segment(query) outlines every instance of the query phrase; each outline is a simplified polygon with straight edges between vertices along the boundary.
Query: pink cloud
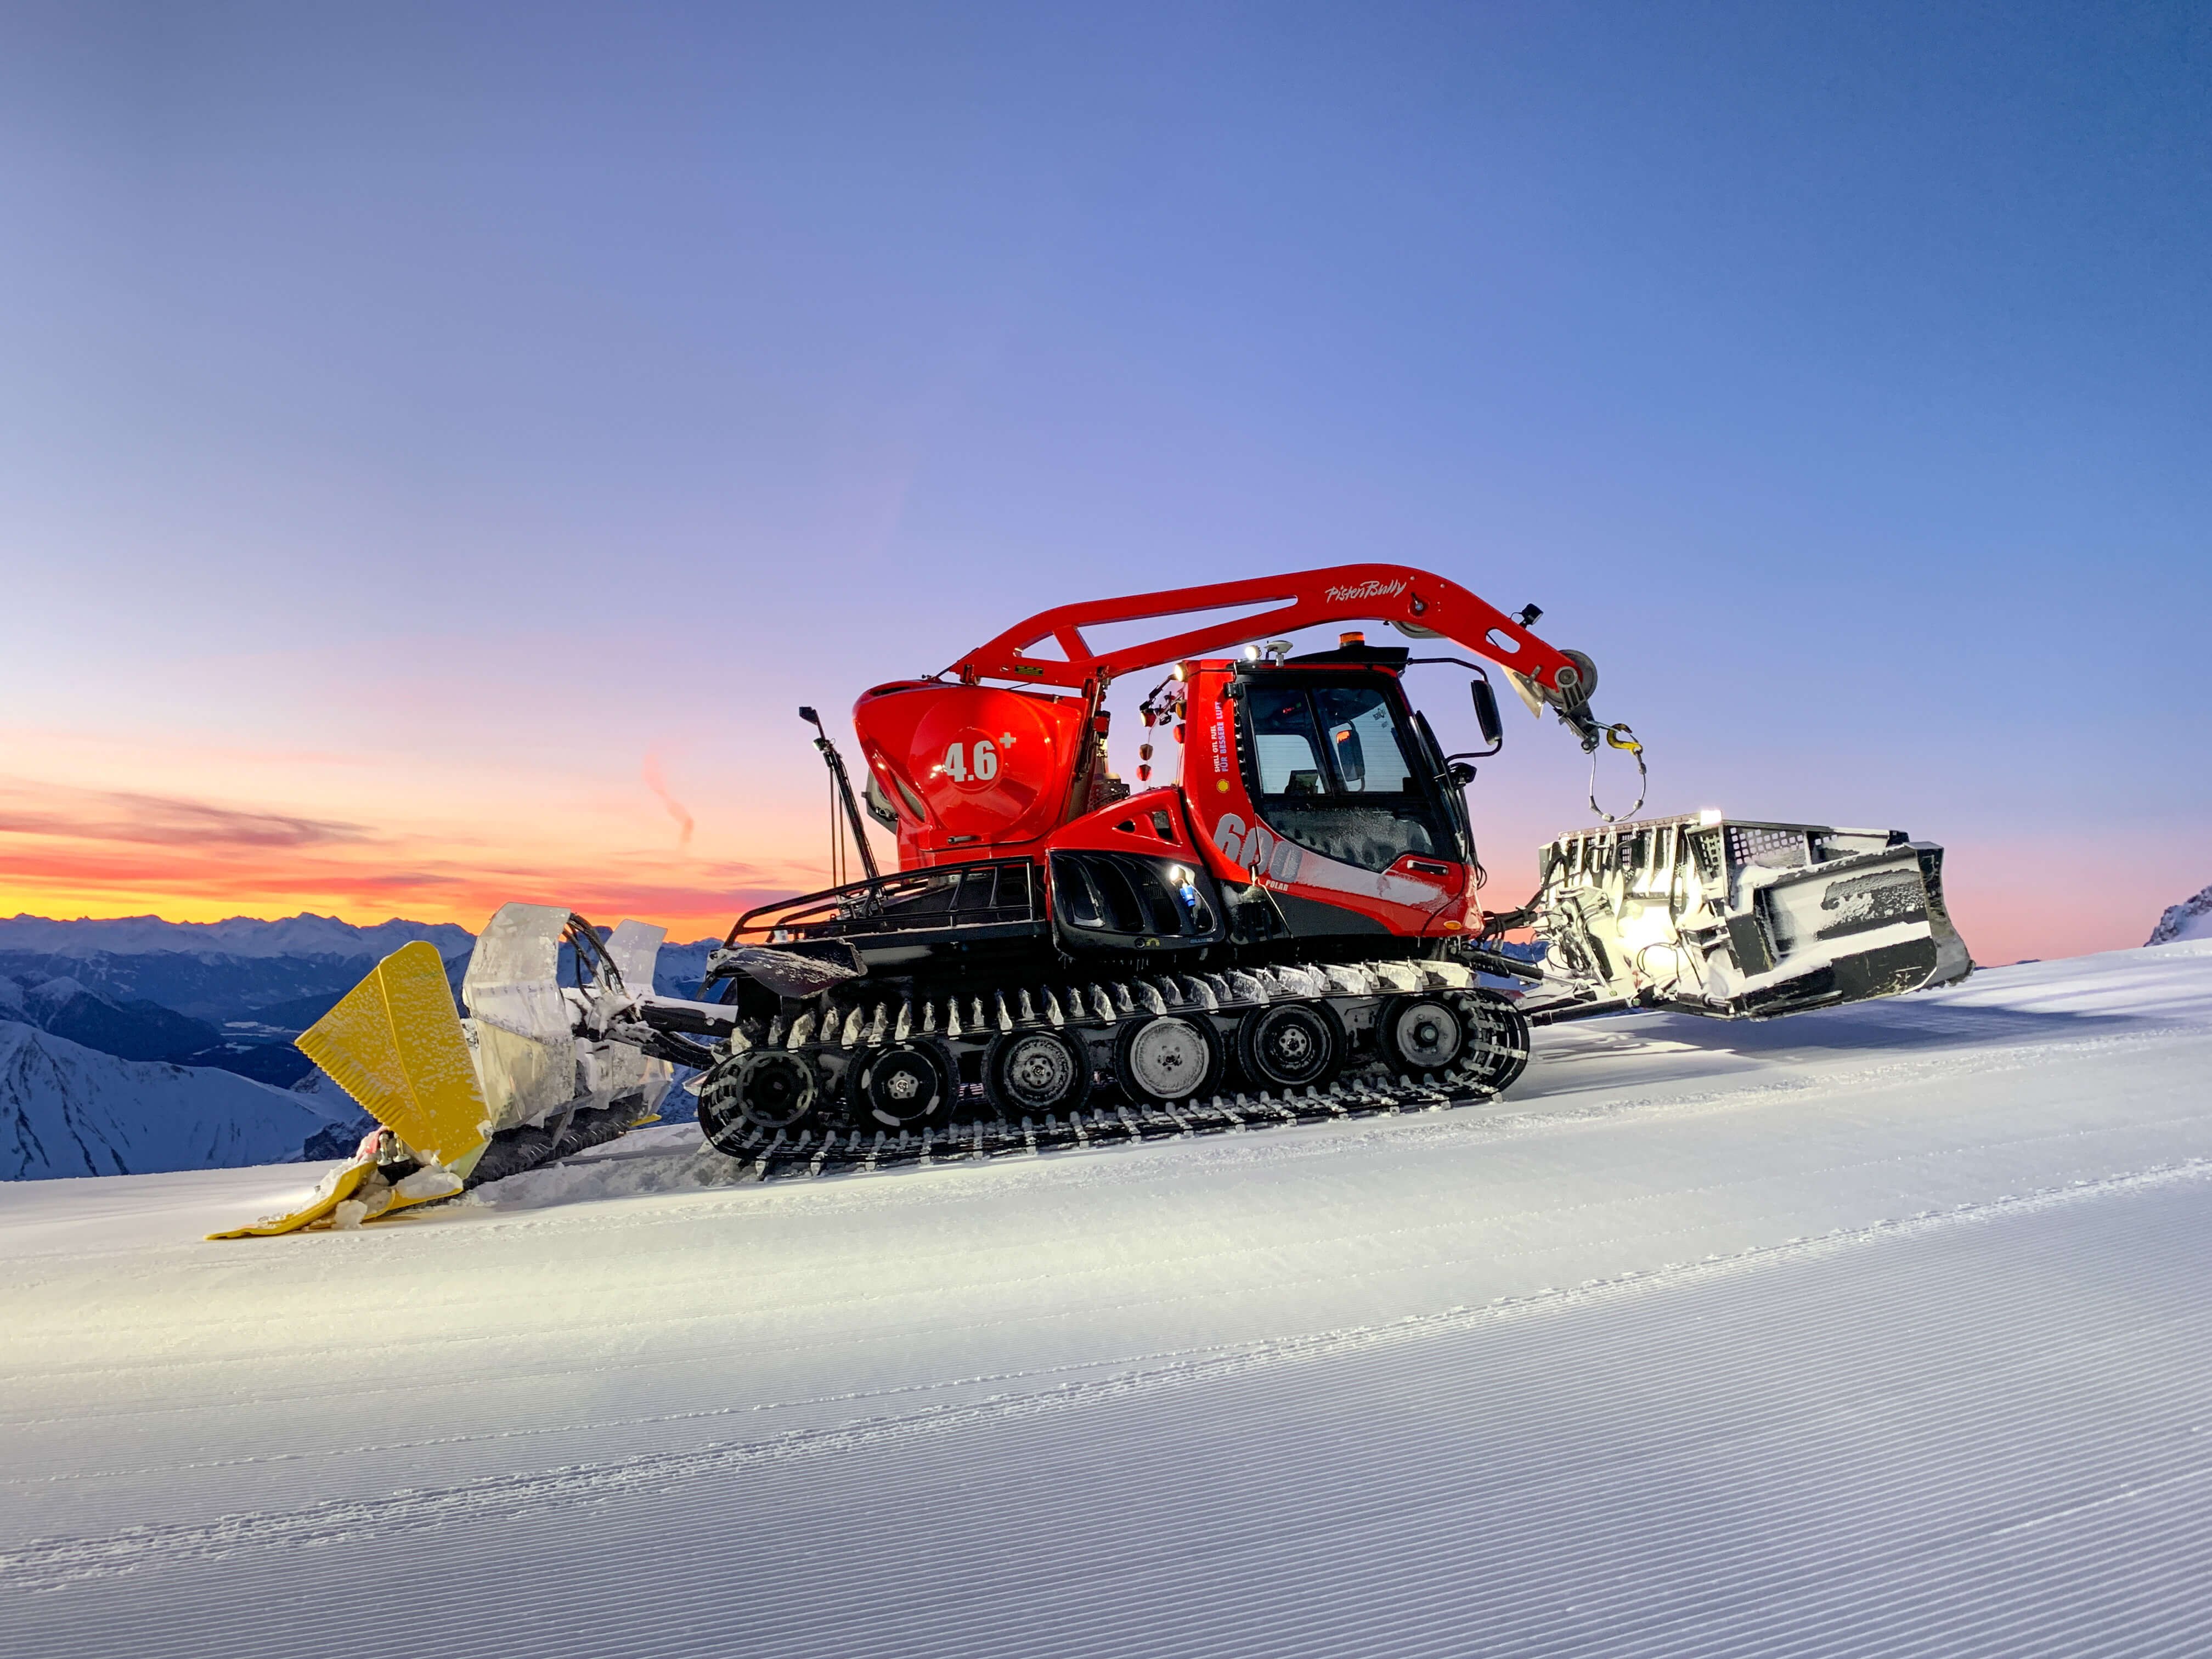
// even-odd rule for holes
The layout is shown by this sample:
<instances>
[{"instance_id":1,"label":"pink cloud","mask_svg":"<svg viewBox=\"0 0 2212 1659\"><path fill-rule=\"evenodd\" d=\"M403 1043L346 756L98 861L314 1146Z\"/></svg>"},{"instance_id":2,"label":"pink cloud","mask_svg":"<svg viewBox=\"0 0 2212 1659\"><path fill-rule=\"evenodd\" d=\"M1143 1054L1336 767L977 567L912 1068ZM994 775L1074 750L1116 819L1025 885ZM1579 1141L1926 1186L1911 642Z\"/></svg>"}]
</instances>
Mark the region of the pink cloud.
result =
<instances>
[{"instance_id":1,"label":"pink cloud","mask_svg":"<svg viewBox=\"0 0 2212 1659\"><path fill-rule=\"evenodd\" d=\"M374 837L361 825L274 812L237 809L204 801L124 792L86 790L18 781L0 783L0 833L178 846L274 848L367 842Z\"/></svg>"}]
</instances>

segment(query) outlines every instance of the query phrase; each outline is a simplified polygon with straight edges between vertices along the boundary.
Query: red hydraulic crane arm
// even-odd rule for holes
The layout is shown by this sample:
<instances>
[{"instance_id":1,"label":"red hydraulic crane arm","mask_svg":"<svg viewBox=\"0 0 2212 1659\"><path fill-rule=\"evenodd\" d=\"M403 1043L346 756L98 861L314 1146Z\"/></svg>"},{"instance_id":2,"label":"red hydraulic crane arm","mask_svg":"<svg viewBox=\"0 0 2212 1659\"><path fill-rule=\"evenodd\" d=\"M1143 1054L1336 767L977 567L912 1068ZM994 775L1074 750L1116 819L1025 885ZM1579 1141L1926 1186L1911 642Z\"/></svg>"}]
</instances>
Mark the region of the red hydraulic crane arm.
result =
<instances>
[{"instance_id":1,"label":"red hydraulic crane arm","mask_svg":"<svg viewBox=\"0 0 2212 1659\"><path fill-rule=\"evenodd\" d=\"M1433 574L1397 565L1364 563L1063 605L1034 615L963 657L951 669L964 684L992 679L1081 689L1114 678L1317 625L1363 620L1401 623L1418 635L1440 636L1498 663L1533 683L1547 700L1580 703L1581 672L1570 658L1471 592ZM1095 653L1080 632L1085 626L1133 622L1246 606L1266 608L1119 650ZM1047 639L1059 647L1060 657L1027 654Z\"/></svg>"}]
</instances>

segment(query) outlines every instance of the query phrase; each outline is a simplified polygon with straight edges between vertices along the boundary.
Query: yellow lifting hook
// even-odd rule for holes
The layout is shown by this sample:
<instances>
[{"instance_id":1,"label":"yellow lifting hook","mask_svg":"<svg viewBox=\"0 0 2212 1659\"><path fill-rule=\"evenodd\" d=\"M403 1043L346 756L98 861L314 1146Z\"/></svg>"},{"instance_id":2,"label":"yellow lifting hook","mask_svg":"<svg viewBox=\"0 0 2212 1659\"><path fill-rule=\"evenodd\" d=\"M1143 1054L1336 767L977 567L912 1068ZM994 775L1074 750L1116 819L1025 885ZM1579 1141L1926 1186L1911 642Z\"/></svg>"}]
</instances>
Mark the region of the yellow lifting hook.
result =
<instances>
[{"instance_id":1,"label":"yellow lifting hook","mask_svg":"<svg viewBox=\"0 0 2212 1659\"><path fill-rule=\"evenodd\" d=\"M1595 769L1596 749L1594 744L1590 750L1589 803L1593 811L1602 823L1614 823L1621 817L1631 816L1642 807L1648 788L1648 777L1642 745L1626 722L1619 722L1604 728L1605 741L1610 747L1631 753L1638 767L1639 791L1636 802L1621 815L1607 813L1598 804L1595 798Z\"/></svg>"}]
</instances>

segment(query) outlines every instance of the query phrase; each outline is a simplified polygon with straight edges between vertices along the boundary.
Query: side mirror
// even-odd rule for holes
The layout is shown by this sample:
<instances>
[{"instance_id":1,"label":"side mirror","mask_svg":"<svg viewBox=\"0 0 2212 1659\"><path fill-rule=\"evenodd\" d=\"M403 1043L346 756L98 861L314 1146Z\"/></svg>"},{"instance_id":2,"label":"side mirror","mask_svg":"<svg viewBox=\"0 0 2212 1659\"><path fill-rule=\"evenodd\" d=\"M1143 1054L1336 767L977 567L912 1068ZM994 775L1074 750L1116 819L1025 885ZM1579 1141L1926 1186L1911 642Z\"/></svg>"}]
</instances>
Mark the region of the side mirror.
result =
<instances>
[{"instance_id":1,"label":"side mirror","mask_svg":"<svg viewBox=\"0 0 2212 1659\"><path fill-rule=\"evenodd\" d=\"M1357 793L1364 790L1365 779L1363 747L1357 729L1347 723L1333 727L1328 734L1340 780L1347 790Z\"/></svg>"},{"instance_id":2,"label":"side mirror","mask_svg":"<svg viewBox=\"0 0 2212 1659\"><path fill-rule=\"evenodd\" d=\"M1472 681L1470 687L1475 714L1485 741L1494 749L1502 744L1504 731L1493 689L1486 678Z\"/></svg>"}]
</instances>

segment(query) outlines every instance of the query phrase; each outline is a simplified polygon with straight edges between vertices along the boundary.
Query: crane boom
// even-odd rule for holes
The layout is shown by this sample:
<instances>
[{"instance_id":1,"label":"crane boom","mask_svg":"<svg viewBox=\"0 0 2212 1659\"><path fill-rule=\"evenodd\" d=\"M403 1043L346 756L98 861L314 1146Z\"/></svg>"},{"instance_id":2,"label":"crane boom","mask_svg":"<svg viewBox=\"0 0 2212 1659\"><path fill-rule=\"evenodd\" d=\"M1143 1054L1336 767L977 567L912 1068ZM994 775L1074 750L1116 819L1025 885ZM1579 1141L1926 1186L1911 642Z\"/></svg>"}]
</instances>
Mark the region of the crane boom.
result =
<instances>
[{"instance_id":1,"label":"crane boom","mask_svg":"<svg viewBox=\"0 0 2212 1659\"><path fill-rule=\"evenodd\" d=\"M1434 574L1394 564L1361 563L1062 605L1035 614L965 654L951 669L966 684L989 679L1096 690L1113 678L1309 627L1352 621L1385 621L1418 637L1441 636L1503 665L1531 684L1546 700L1572 707L1582 701L1583 673L1571 659L1470 591ZM1247 606L1270 607L1117 650L1096 652L1084 638L1083 628ZM1047 640L1059 647L1059 657L1029 654Z\"/></svg>"}]
</instances>

